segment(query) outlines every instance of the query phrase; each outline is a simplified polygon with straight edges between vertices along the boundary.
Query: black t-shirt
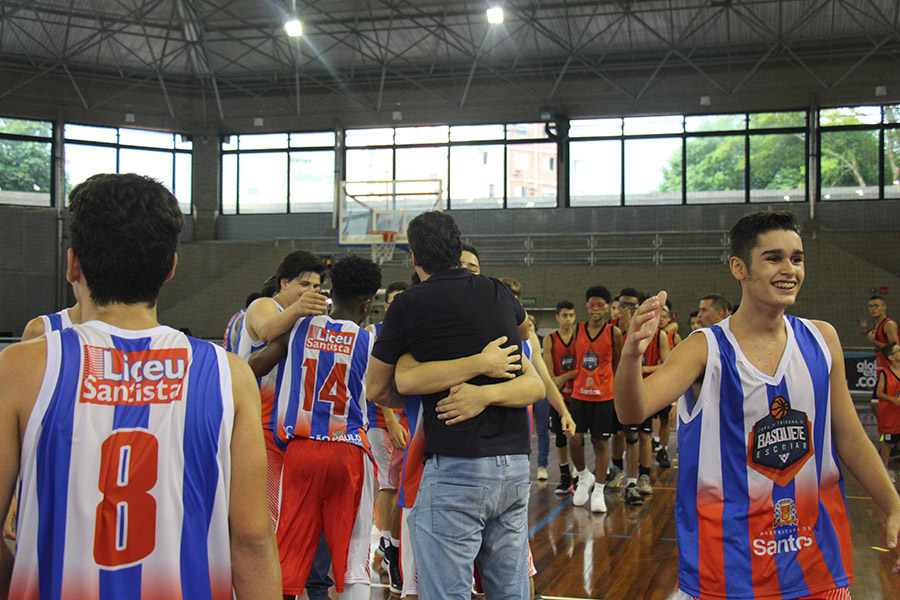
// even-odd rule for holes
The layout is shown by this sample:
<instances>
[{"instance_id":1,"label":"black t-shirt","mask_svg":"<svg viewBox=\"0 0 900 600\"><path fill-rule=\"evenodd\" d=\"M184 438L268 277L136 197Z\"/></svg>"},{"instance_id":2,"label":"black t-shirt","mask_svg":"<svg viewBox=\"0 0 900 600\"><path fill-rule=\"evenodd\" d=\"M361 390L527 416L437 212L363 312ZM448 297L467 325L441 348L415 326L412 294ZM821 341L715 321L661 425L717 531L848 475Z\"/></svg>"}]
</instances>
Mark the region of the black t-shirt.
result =
<instances>
[{"instance_id":1,"label":"black t-shirt","mask_svg":"<svg viewBox=\"0 0 900 600\"><path fill-rule=\"evenodd\" d=\"M509 344L521 344L517 328L525 319L525 311L505 285L495 279L473 274L466 269L458 268L440 272L396 296L385 316L381 331L374 345L373 356L385 363L396 364L399 357L408 352L419 362L425 362L456 359L479 353L486 344L501 336L507 336ZM479 416L451 426L436 417L436 403L448 395L448 391L422 396L425 453L461 457L478 457L530 453L529 427L526 409L488 406ZM500 381L480 375L468 382L478 386Z\"/></svg>"}]
</instances>

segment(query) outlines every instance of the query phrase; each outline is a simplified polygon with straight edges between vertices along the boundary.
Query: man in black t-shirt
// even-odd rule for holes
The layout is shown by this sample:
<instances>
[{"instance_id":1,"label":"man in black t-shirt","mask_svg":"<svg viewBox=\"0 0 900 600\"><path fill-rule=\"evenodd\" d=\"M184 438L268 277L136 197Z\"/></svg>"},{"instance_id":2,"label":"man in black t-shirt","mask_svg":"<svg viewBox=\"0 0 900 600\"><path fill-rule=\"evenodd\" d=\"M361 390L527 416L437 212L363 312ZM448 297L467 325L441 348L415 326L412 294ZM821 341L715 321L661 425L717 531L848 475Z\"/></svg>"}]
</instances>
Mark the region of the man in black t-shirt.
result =
<instances>
[{"instance_id":1,"label":"man in black t-shirt","mask_svg":"<svg viewBox=\"0 0 900 600\"><path fill-rule=\"evenodd\" d=\"M439 378L430 378L415 389L400 389L404 393L422 394L425 467L415 505L408 518L422 597L470 598L472 563L476 562L488 597L528 598L525 554L527 529L529 431L525 406L544 397L543 385L538 378L520 377L506 382L481 375L450 391ZM394 371L398 358L409 352L417 362L445 361L475 356L491 341L504 336L516 345L528 328L524 310L501 282L459 268L461 246L458 227L452 217L439 212L424 213L409 223L408 236L414 264L422 282L397 297L386 314L382 330L374 346L367 383L368 396L382 405L401 406L394 382Z\"/></svg>"}]
</instances>

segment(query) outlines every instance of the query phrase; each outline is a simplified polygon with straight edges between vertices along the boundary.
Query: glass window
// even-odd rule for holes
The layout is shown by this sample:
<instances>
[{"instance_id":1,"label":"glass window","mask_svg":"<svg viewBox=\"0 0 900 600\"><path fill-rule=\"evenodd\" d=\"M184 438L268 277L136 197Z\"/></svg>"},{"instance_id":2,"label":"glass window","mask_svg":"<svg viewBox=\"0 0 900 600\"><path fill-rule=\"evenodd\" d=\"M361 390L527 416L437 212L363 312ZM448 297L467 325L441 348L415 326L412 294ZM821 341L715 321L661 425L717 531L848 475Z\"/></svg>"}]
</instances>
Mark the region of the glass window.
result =
<instances>
[{"instance_id":1,"label":"glass window","mask_svg":"<svg viewBox=\"0 0 900 600\"><path fill-rule=\"evenodd\" d=\"M238 156L235 154L222 155L222 214L236 214L237 210L237 205L238 173L237 166Z\"/></svg>"},{"instance_id":2,"label":"glass window","mask_svg":"<svg viewBox=\"0 0 900 600\"><path fill-rule=\"evenodd\" d=\"M532 143L530 144L511 144L507 146L508 160L507 158L508 172L507 187L508 193L507 208L557 207L557 171L545 171L540 167L551 158L555 161L557 157L557 145L553 143Z\"/></svg>"},{"instance_id":3,"label":"glass window","mask_svg":"<svg viewBox=\"0 0 900 600\"><path fill-rule=\"evenodd\" d=\"M887 105L883 107L884 119L884 123L889 124L896 123L900 123L900 105Z\"/></svg>"},{"instance_id":4,"label":"glass window","mask_svg":"<svg viewBox=\"0 0 900 600\"><path fill-rule=\"evenodd\" d=\"M241 214L256 213L270 213L287 212L287 200L288 164L287 155L281 151L276 153L262 153L240 154L239 159L239 185L238 192L239 210Z\"/></svg>"},{"instance_id":5,"label":"glass window","mask_svg":"<svg viewBox=\"0 0 900 600\"><path fill-rule=\"evenodd\" d=\"M393 149L388 148L384 149L358 149L346 151L346 181L388 181L393 180Z\"/></svg>"},{"instance_id":6,"label":"glass window","mask_svg":"<svg viewBox=\"0 0 900 600\"><path fill-rule=\"evenodd\" d=\"M658 138L654 139L625 140L625 205L680 204L682 200L680 159L682 139L678 138Z\"/></svg>"},{"instance_id":7,"label":"glass window","mask_svg":"<svg viewBox=\"0 0 900 600\"><path fill-rule=\"evenodd\" d=\"M717 131L725 131L744 130L747 119L745 114L728 114L726 115L715 115L689 116L685 117L685 131L690 132Z\"/></svg>"},{"instance_id":8,"label":"glass window","mask_svg":"<svg viewBox=\"0 0 900 600\"><path fill-rule=\"evenodd\" d=\"M822 198L826 200L847 199L878 199L878 165L879 141L878 130L872 130L842 130L822 131L820 139L820 181Z\"/></svg>"},{"instance_id":9,"label":"glass window","mask_svg":"<svg viewBox=\"0 0 900 600\"><path fill-rule=\"evenodd\" d=\"M570 123L569 138L585 137L609 137L622 135L622 124L623 120L619 118L613 119L604 119L572 120Z\"/></svg>"},{"instance_id":10,"label":"glass window","mask_svg":"<svg viewBox=\"0 0 900 600\"><path fill-rule=\"evenodd\" d=\"M687 161L686 176L687 202L696 204L709 203L739 203L745 201L745 151L744 146L745 136L723 136L687 137L685 151ZM672 157L672 168L665 170L665 177L672 179L675 171L681 169L681 158L679 150ZM681 180L680 172L671 183L664 180L663 188L672 190L675 183L680 186Z\"/></svg>"},{"instance_id":11,"label":"glass window","mask_svg":"<svg viewBox=\"0 0 900 600\"><path fill-rule=\"evenodd\" d=\"M122 128L119 131L119 143L123 145L128 145L166 149L170 149L174 148L174 135L170 133Z\"/></svg>"},{"instance_id":12,"label":"glass window","mask_svg":"<svg viewBox=\"0 0 900 600\"><path fill-rule=\"evenodd\" d=\"M400 148L396 150L396 180L442 180L442 202L446 198L448 161L448 146L438 147L406 148ZM433 200L423 199L420 203L412 200L408 203L412 208L417 209L421 212L433 209Z\"/></svg>"},{"instance_id":13,"label":"glass window","mask_svg":"<svg viewBox=\"0 0 900 600\"><path fill-rule=\"evenodd\" d=\"M185 153L175 153L175 182L173 191L179 202L182 212L186 215L191 214L192 182L192 155Z\"/></svg>"},{"instance_id":14,"label":"glass window","mask_svg":"<svg viewBox=\"0 0 900 600\"><path fill-rule=\"evenodd\" d=\"M73 143L65 143L65 171L66 199L74 186L84 181L91 176L98 173L117 173L117 151L115 147L85 145Z\"/></svg>"},{"instance_id":15,"label":"glass window","mask_svg":"<svg viewBox=\"0 0 900 600\"><path fill-rule=\"evenodd\" d=\"M48 138L52 137L52 122L8 118L3 116L0 120L0 133L23 135Z\"/></svg>"},{"instance_id":16,"label":"glass window","mask_svg":"<svg viewBox=\"0 0 900 600\"><path fill-rule=\"evenodd\" d=\"M884 151L884 198L900 198L900 129L886 129L884 133L885 146ZM900 107L885 107L892 109L890 117L896 119L900 111ZM886 118L889 113L886 110Z\"/></svg>"},{"instance_id":17,"label":"glass window","mask_svg":"<svg viewBox=\"0 0 900 600\"><path fill-rule=\"evenodd\" d=\"M188 135L181 134L177 134L175 137L175 148L181 150L193 150L193 143Z\"/></svg>"},{"instance_id":18,"label":"glass window","mask_svg":"<svg viewBox=\"0 0 900 600\"><path fill-rule=\"evenodd\" d=\"M290 133L290 145L292 148L313 147L334 147L336 142L335 132L330 131L324 132Z\"/></svg>"},{"instance_id":19,"label":"glass window","mask_svg":"<svg viewBox=\"0 0 900 600\"><path fill-rule=\"evenodd\" d=\"M569 174L570 196L570 205L574 207L581 206L617 206L621 203L622 180L622 142L618 140L592 141L574 142L570 144L570 170Z\"/></svg>"},{"instance_id":20,"label":"glass window","mask_svg":"<svg viewBox=\"0 0 900 600\"><path fill-rule=\"evenodd\" d=\"M238 147L240 150L261 149L268 149L287 148L288 144L288 134L284 133L279 133L275 134L262 134L242 135L238 136Z\"/></svg>"},{"instance_id":21,"label":"glass window","mask_svg":"<svg viewBox=\"0 0 900 600\"><path fill-rule=\"evenodd\" d=\"M334 205L334 198L335 192L334 183L335 151L308 152L291 152L290 157L290 212L332 212Z\"/></svg>"},{"instance_id":22,"label":"glass window","mask_svg":"<svg viewBox=\"0 0 900 600\"><path fill-rule=\"evenodd\" d=\"M545 123L519 123L517 124L510 124L506 126L507 135L507 139L539 139L546 138L545 131Z\"/></svg>"},{"instance_id":23,"label":"glass window","mask_svg":"<svg viewBox=\"0 0 900 600\"><path fill-rule=\"evenodd\" d=\"M806 136L801 133L787 133L784 134L750 135L750 202L806 201Z\"/></svg>"},{"instance_id":24,"label":"glass window","mask_svg":"<svg viewBox=\"0 0 900 600\"><path fill-rule=\"evenodd\" d=\"M397 128L395 131L395 144L423 144L446 143L449 138L449 126L433 126L431 127L411 127Z\"/></svg>"},{"instance_id":25,"label":"glass window","mask_svg":"<svg viewBox=\"0 0 900 600\"><path fill-rule=\"evenodd\" d=\"M749 116L749 129L780 128L795 127L797 128L806 127L806 113L802 111L795 111L791 112L751 113Z\"/></svg>"},{"instance_id":26,"label":"glass window","mask_svg":"<svg viewBox=\"0 0 900 600\"><path fill-rule=\"evenodd\" d=\"M67 139L110 143L114 144L118 142L118 134L117 129L111 128L66 124L64 127L64 138Z\"/></svg>"},{"instance_id":27,"label":"glass window","mask_svg":"<svg viewBox=\"0 0 900 600\"><path fill-rule=\"evenodd\" d=\"M450 192L451 196L450 207L455 210L464 209L502 208L504 195L504 145L466 145L450 147Z\"/></svg>"},{"instance_id":28,"label":"glass window","mask_svg":"<svg viewBox=\"0 0 900 600\"><path fill-rule=\"evenodd\" d=\"M628 117L624 119L624 131L625 135L644 135L674 133L683 133L683 121L684 117L680 115L667 115L665 116L643 117Z\"/></svg>"},{"instance_id":29,"label":"glass window","mask_svg":"<svg viewBox=\"0 0 900 600\"><path fill-rule=\"evenodd\" d=\"M221 147L223 151L233 151L238 149L238 140L239 136L235 135L226 135L221 137Z\"/></svg>"},{"instance_id":30,"label":"glass window","mask_svg":"<svg viewBox=\"0 0 900 600\"><path fill-rule=\"evenodd\" d=\"M149 150L141 150L122 148L119 155L119 173L135 173L157 179L171 191L173 190L174 178L174 155L170 152L161 152Z\"/></svg>"},{"instance_id":31,"label":"glass window","mask_svg":"<svg viewBox=\"0 0 900 600\"><path fill-rule=\"evenodd\" d=\"M51 142L34 142L5 139L0 139L0 203L36 206L51 206Z\"/></svg>"},{"instance_id":32,"label":"glass window","mask_svg":"<svg viewBox=\"0 0 900 600\"><path fill-rule=\"evenodd\" d=\"M382 128L378 129L367 129L347 130L345 134L345 142L347 147L390 145L393 143L394 130L391 128Z\"/></svg>"},{"instance_id":33,"label":"glass window","mask_svg":"<svg viewBox=\"0 0 900 600\"><path fill-rule=\"evenodd\" d=\"M494 140L504 140L504 125L497 125L454 126L450 127L450 141L471 141Z\"/></svg>"},{"instance_id":34,"label":"glass window","mask_svg":"<svg viewBox=\"0 0 900 600\"><path fill-rule=\"evenodd\" d=\"M881 124L881 106L860 106L858 107L846 107L826 109L820 110L820 123L821 127L848 125L873 124Z\"/></svg>"}]
</instances>

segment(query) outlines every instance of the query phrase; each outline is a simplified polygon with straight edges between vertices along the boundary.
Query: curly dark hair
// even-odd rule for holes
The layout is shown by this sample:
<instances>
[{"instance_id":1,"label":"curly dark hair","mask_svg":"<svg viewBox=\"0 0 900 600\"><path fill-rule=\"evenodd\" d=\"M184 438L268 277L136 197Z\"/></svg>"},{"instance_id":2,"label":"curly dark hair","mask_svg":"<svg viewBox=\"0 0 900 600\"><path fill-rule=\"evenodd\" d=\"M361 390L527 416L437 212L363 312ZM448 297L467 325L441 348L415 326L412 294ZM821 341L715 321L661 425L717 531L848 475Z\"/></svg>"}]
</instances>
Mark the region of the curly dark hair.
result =
<instances>
[{"instance_id":1,"label":"curly dark hair","mask_svg":"<svg viewBox=\"0 0 900 600\"><path fill-rule=\"evenodd\" d=\"M382 278L381 268L369 259L351 255L335 261L331 269L330 276L332 284L331 294L335 301L354 301L363 302L374 297L381 286Z\"/></svg>"},{"instance_id":2,"label":"curly dark hair","mask_svg":"<svg viewBox=\"0 0 900 600\"><path fill-rule=\"evenodd\" d=\"M585 299L586 301L593 297L598 297L603 299L607 304L611 302L612 296L608 289L604 286L600 285L601 286L594 286L587 289L585 295Z\"/></svg>"},{"instance_id":3,"label":"curly dark hair","mask_svg":"<svg viewBox=\"0 0 900 600\"><path fill-rule=\"evenodd\" d=\"M327 269L325 262L312 252L305 250L298 250L288 254L283 258L276 271L276 291L281 288L281 279L292 280L307 272L316 273L324 280Z\"/></svg>"},{"instance_id":4,"label":"curly dark hair","mask_svg":"<svg viewBox=\"0 0 900 600\"><path fill-rule=\"evenodd\" d=\"M459 267L462 248L459 227L451 215L438 211L433 211L420 214L409 223L407 230L410 249L415 256L416 262L424 271L430 275L446 270Z\"/></svg>"}]
</instances>

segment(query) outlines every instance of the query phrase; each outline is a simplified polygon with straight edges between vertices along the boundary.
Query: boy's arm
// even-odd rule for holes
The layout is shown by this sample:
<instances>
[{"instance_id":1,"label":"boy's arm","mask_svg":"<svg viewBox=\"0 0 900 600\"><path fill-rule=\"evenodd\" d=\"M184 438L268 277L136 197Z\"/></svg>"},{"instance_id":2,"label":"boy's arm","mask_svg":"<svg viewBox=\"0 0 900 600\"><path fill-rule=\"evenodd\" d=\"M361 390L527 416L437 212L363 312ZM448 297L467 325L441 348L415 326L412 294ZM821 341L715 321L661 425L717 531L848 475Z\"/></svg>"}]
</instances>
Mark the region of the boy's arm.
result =
<instances>
[{"instance_id":1,"label":"boy's arm","mask_svg":"<svg viewBox=\"0 0 900 600\"><path fill-rule=\"evenodd\" d=\"M38 337L44 334L45 330L43 320L39 317L35 317L28 322L22 334L20 341L24 342Z\"/></svg>"},{"instance_id":2,"label":"boy's arm","mask_svg":"<svg viewBox=\"0 0 900 600\"><path fill-rule=\"evenodd\" d=\"M876 391L879 401L885 401L900 405L900 398L886 394L886 376L884 371L879 371L876 387Z\"/></svg>"},{"instance_id":3,"label":"boy's arm","mask_svg":"<svg viewBox=\"0 0 900 600\"><path fill-rule=\"evenodd\" d=\"M490 405L512 408L522 408L541 400L545 394L545 387L531 362L523 357L522 362L523 374L513 379L494 384L478 386L466 383L452 387L449 395L437 403L438 418L444 420L450 425L475 417Z\"/></svg>"},{"instance_id":4,"label":"boy's arm","mask_svg":"<svg viewBox=\"0 0 900 600\"><path fill-rule=\"evenodd\" d=\"M897 547L897 538L900 527L900 498L889 477L877 452L865 433L852 402L845 378L843 354L837 333L830 324L820 321L812 321L822 333L832 356L832 366L830 375L832 436L841 460L886 516L886 543L888 548L893 549ZM898 559L892 569L894 573L900 573L900 559Z\"/></svg>"},{"instance_id":5,"label":"boy's arm","mask_svg":"<svg viewBox=\"0 0 900 600\"><path fill-rule=\"evenodd\" d=\"M570 413L566 405L563 397L550 374L550 370L544 360L536 360L533 365L544 385L546 396L550 405L555 409L560 416L560 422L563 433L570 438L575 432L575 425ZM537 346L538 340L536 334L532 333L530 340L533 348ZM547 336L544 341L550 338Z\"/></svg>"},{"instance_id":6,"label":"boy's arm","mask_svg":"<svg viewBox=\"0 0 900 600\"><path fill-rule=\"evenodd\" d=\"M270 343L281 335L289 331L298 320L303 317L323 314L327 308L326 297L314 291L310 290L301 295L299 299L280 312L275 305L275 301L270 298L259 298L248 307L245 317L247 328L254 340Z\"/></svg>"},{"instance_id":7,"label":"boy's arm","mask_svg":"<svg viewBox=\"0 0 900 600\"><path fill-rule=\"evenodd\" d=\"M554 367L552 355L552 338L548 334L543 341L542 357L548 373L555 387L560 390L564 387L566 383L574 378L576 373L574 369L557 376L553 376Z\"/></svg>"},{"instance_id":8,"label":"boy's arm","mask_svg":"<svg viewBox=\"0 0 900 600\"><path fill-rule=\"evenodd\" d=\"M622 330L613 325L612 335L613 347L613 372L617 370L619 364L624 343L623 342L624 337Z\"/></svg>"},{"instance_id":9,"label":"boy's arm","mask_svg":"<svg viewBox=\"0 0 900 600\"><path fill-rule=\"evenodd\" d=\"M641 373L642 356L650 342L658 325L660 308L665 302L665 291L648 299L637 309L632 319L615 375L614 398L617 416L623 424L639 423L673 402L703 375L707 352L705 335L691 335L672 352L661 368L644 380Z\"/></svg>"},{"instance_id":10,"label":"boy's arm","mask_svg":"<svg viewBox=\"0 0 900 600\"><path fill-rule=\"evenodd\" d=\"M405 396L398 392L395 382L395 365L384 362L374 356L370 356L366 377L366 397L380 406L391 408L403 408L405 404Z\"/></svg>"},{"instance_id":11,"label":"boy's arm","mask_svg":"<svg viewBox=\"0 0 900 600\"><path fill-rule=\"evenodd\" d=\"M233 430L230 448L232 466L231 473L229 519L233 586L237 600L258 599L274 600L282 597L281 571L275 537L269 514L266 496L266 456L261 423L261 404L257 385L248 366L237 355L229 354L235 412Z\"/></svg>"},{"instance_id":12,"label":"boy's arm","mask_svg":"<svg viewBox=\"0 0 900 600\"><path fill-rule=\"evenodd\" d=\"M393 447L398 450L403 450L406 446L408 442L408 431L401 425L392 409L382 407L378 407L384 417L390 440Z\"/></svg>"},{"instance_id":13,"label":"boy's arm","mask_svg":"<svg viewBox=\"0 0 900 600\"><path fill-rule=\"evenodd\" d=\"M290 339L290 331L283 334L271 342L261 349L253 353L247 361L251 368L255 377L260 378L266 375L281 362L287 357L288 347Z\"/></svg>"},{"instance_id":14,"label":"boy's arm","mask_svg":"<svg viewBox=\"0 0 900 600\"><path fill-rule=\"evenodd\" d=\"M520 358L520 354L512 354L518 349L518 345L502 346L507 340L507 336L501 336L486 345L479 354L453 360L435 361L420 363L409 354L404 355L397 361L395 376L398 392L404 395L438 393L482 375L500 379L512 379L521 368L517 362Z\"/></svg>"}]
</instances>

